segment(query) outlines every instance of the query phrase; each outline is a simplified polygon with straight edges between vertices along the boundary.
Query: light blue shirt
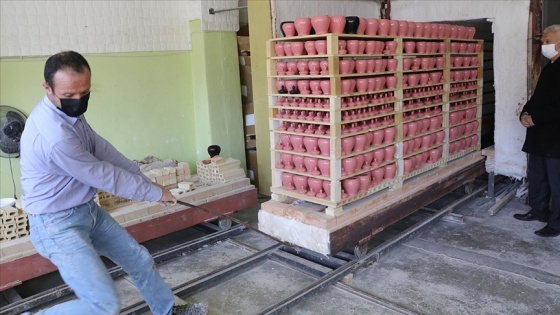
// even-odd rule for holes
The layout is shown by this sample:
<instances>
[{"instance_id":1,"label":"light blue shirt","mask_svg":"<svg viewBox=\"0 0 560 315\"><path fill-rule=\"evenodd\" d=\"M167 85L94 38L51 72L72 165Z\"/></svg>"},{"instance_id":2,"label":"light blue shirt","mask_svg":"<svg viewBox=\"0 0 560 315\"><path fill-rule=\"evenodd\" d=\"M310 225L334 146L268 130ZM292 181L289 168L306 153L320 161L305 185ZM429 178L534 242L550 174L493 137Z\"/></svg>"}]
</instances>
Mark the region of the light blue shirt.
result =
<instances>
[{"instance_id":1,"label":"light blue shirt","mask_svg":"<svg viewBox=\"0 0 560 315\"><path fill-rule=\"evenodd\" d=\"M68 116L61 111L45 96L35 107L26 122L21 141L21 157L20 161L23 209L30 214L50 213L71 208L90 201L99 189L114 195L132 200L159 201L162 195L162 190L151 183L150 179L143 175L138 166L115 149L110 143L93 131L87 122L84 115L74 118Z\"/></svg>"}]
</instances>

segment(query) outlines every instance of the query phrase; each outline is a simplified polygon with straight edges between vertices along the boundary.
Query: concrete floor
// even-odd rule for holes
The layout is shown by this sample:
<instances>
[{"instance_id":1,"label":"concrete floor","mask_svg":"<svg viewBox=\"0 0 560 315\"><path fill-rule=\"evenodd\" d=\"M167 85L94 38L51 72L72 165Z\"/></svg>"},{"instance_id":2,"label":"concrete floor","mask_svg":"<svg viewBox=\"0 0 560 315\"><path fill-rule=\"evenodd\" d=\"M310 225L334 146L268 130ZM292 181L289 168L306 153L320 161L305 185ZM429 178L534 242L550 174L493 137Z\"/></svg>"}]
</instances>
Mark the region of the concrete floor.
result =
<instances>
[{"instance_id":1,"label":"concrete floor","mask_svg":"<svg viewBox=\"0 0 560 315\"><path fill-rule=\"evenodd\" d=\"M456 209L454 213L464 215L464 223L454 223L442 220L423 233L397 247L370 266L357 270L350 285L376 297L383 302L414 314L560 314L560 238L542 238L532 233L545 224L538 222L523 222L513 219L513 213L525 213L529 209L516 198L511 201L494 216L490 216L486 210L493 204L489 198L475 198ZM183 298L187 300L204 300L210 303L210 314L255 314L275 301L279 301L313 281L312 277L272 261L267 261L249 272L237 276L211 289ZM164 264L160 268L161 274L170 285L176 285L249 255L249 251L227 242L219 242ZM349 293L340 284L328 288L293 307L288 314L403 314L396 311ZM262 250L274 243L257 233L247 231L234 239ZM124 305L140 299L134 288L125 279L118 282ZM254 207L237 214L238 218L248 221L255 227L258 207Z\"/></svg>"}]
</instances>

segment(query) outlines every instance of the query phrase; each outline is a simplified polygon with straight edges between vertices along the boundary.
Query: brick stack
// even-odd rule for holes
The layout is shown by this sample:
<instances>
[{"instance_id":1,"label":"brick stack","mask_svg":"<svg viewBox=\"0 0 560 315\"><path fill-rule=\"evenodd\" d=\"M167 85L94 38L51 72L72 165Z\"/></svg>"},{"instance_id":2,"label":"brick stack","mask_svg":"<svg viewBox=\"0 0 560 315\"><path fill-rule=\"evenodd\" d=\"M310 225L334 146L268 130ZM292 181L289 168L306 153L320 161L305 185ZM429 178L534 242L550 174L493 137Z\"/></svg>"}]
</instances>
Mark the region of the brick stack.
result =
<instances>
[{"instance_id":1,"label":"brick stack","mask_svg":"<svg viewBox=\"0 0 560 315\"><path fill-rule=\"evenodd\" d=\"M144 172L144 175L154 182L166 187L167 188L177 188L175 187L183 188L181 183L191 179L191 174L189 164L186 162L179 162L176 167L167 167L151 170ZM111 210L131 203L132 201L128 199L115 196L106 192L99 190L95 200L99 205L107 210ZM190 183L188 186L191 187Z\"/></svg>"},{"instance_id":2,"label":"brick stack","mask_svg":"<svg viewBox=\"0 0 560 315\"><path fill-rule=\"evenodd\" d=\"M12 206L5 206L0 209L0 241L4 241L19 238L24 236L29 235L28 226L28 218L26 213L22 210Z\"/></svg>"},{"instance_id":3,"label":"brick stack","mask_svg":"<svg viewBox=\"0 0 560 315\"><path fill-rule=\"evenodd\" d=\"M179 162L177 167L166 167L159 169L155 169L148 171L144 174L148 177L154 182L166 186L174 185L187 179L191 178L190 168L188 163L184 162Z\"/></svg>"},{"instance_id":4,"label":"brick stack","mask_svg":"<svg viewBox=\"0 0 560 315\"><path fill-rule=\"evenodd\" d=\"M209 159L197 162L197 174L201 182L205 183L226 182L236 179L245 177L245 172L241 169L239 160L231 158L214 157L214 158Z\"/></svg>"}]
</instances>

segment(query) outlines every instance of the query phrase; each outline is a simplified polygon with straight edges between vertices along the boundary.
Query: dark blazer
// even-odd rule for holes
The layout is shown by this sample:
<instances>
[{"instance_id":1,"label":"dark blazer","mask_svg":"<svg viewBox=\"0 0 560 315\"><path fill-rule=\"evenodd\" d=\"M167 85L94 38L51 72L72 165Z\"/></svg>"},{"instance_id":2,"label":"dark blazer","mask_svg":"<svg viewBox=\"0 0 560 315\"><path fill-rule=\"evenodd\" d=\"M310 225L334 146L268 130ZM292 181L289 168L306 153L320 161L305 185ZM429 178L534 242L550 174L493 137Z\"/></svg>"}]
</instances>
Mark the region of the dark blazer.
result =
<instances>
[{"instance_id":1,"label":"dark blazer","mask_svg":"<svg viewBox=\"0 0 560 315\"><path fill-rule=\"evenodd\" d=\"M530 154L548 157L556 157L560 158L560 59L557 59L554 63L550 62L543 68L540 75L534 92L531 98L524 106L521 114L526 113L530 114L535 125L526 129L526 138L522 150Z\"/></svg>"}]
</instances>

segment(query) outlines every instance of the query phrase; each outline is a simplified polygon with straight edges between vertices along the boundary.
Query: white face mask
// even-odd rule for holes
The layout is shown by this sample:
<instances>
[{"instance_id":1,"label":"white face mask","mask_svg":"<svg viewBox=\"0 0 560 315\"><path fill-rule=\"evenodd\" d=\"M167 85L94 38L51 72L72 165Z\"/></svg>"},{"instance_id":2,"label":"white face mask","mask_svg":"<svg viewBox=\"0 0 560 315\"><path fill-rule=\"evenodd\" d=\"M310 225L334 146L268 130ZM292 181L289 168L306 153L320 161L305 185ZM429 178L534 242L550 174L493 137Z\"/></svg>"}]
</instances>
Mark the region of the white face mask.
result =
<instances>
[{"instance_id":1,"label":"white face mask","mask_svg":"<svg viewBox=\"0 0 560 315\"><path fill-rule=\"evenodd\" d=\"M543 45L542 44L541 49L543 56L547 58L547 59L551 59L555 57L559 51L555 50L555 45L557 44L549 44L547 45Z\"/></svg>"}]
</instances>

